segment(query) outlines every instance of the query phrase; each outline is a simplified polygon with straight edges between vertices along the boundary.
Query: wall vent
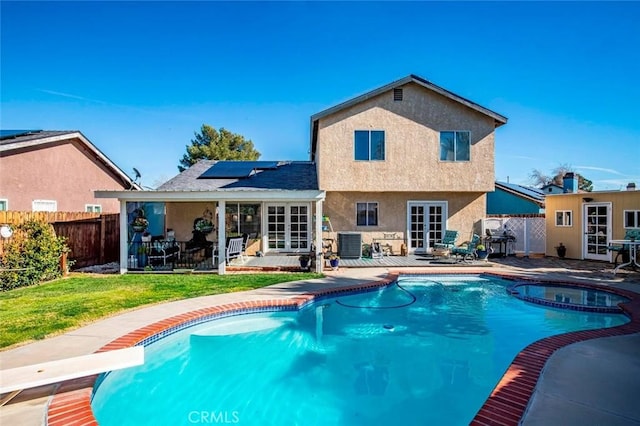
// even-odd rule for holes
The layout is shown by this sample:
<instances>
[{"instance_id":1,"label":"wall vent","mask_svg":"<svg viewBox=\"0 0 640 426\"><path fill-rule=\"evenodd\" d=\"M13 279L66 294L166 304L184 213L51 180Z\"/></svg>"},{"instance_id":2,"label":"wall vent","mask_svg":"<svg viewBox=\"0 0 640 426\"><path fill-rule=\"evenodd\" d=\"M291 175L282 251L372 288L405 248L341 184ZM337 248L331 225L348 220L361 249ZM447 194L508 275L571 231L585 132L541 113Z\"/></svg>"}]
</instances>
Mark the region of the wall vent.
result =
<instances>
[{"instance_id":1,"label":"wall vent","mask_svg":"<svg viewBox=\"0 0 640 426\"><path fill-rule=\"evenodd\" d=\"M401 88L395 88L393 91L393 95L394 101L402 101L403 99L403 89Z\"/></svg>"}]
</instances>

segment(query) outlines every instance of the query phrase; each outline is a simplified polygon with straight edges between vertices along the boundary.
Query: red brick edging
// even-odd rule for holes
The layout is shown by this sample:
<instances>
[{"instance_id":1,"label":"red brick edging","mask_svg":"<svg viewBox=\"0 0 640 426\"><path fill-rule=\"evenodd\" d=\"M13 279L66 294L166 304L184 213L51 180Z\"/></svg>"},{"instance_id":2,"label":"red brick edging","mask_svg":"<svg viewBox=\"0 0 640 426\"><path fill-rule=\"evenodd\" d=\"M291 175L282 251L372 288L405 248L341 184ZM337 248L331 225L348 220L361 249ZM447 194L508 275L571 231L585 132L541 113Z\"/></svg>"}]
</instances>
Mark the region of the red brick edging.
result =
<instances>
[{"instance_id":1,"label":"red brick edging","mask_svg":"<svg viewBox=\"0 0 640 426\"><path fill-rule=\"evenodd\" d=\"M627 297L632 301L621 306L631 319L629 323L611 328L573 332L542 339L529 345L518 354L498 384L472 421L471 425L517 425L524 414L546 361L557 350L570 344L595 338L617 336L640 332L640 297L634 292L583 283L563 282L561 283L577 287L600 289ZM347 292L356 291L388 285L397 280L399 274L443 274L440 272L392 271L385 279L351 286L329 289L306 293L287 299L278 299L232 303L193 311L165 319L131 332L105 345L96 352L100 352L131 347L173 328L207 317L221 316L259 309L269 309L278 308L296 310L320 297L325 297ZM95 375L79 379L63 382L56 391L47 409L46 423L51 426L86 425L98 425L91 407L91 399L94 386L99 376ZM476 274L481 273L525 281L526 278L493 272L468 270L463 273ZM558 281L534 280L538 282L559 283Z\"/></svg>"}]
</instances>

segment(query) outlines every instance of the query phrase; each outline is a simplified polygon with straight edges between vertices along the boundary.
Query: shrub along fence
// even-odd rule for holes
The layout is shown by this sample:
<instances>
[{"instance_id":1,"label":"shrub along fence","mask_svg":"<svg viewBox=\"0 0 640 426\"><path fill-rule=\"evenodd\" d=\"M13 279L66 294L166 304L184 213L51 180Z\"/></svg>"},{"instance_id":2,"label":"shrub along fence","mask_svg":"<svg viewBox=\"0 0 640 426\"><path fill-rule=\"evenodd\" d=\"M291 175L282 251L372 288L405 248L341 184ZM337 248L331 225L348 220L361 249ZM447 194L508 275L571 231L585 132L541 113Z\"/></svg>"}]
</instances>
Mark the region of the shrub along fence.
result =
<instances>
[{"instance_id":1,"label":"shrub along fence","mask_svg":"<svg viewBox=\"0 0 640 426\"><path fill-rule=\"evenodd\" d=\"M74 212L36 212L0 211L0 225L5 224L15 226L30 220L37 220L51 223L55 230L57 236L64 237L70 250L68 258L76 268L119 261L119 214L109 214ZM0 256L4 251L4 245L8 243L10 239L0 238Z\"/></svg>"}]
</instances>

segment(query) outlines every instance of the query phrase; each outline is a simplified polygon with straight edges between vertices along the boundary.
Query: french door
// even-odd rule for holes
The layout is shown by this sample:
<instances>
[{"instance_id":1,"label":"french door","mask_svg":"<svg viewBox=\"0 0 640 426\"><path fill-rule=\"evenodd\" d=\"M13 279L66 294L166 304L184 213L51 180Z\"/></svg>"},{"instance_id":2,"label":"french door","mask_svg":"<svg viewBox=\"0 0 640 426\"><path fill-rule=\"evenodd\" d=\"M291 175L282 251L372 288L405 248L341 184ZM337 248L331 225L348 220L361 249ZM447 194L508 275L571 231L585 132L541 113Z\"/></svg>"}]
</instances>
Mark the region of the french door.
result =
<instances>
[{"instance_id":1,"label":"french door","mask_svg":"<svg viewBox=\"0 0 640 426\"><path fill-rule=\"evenodd\" d=\"M431 246L432 248L435 242L439 242L442 238L446 227L447 211L447 204L444 202L428 202L412 201L408 203L408 219L407 217L408 229L409 251L416 253L426 253Z\"/></svg>"},{"instance_id":2,"label":"french door","mask_svg":"<svg viewBox=\"0 0 640 426\"><path fill-rule=\"evenodd\" d=\"M583 252L583 259L610 261L610 253L607 249L609 241L611 237L611 203L589 203L583 205L583 225L584 229Z\"/></svg>"},{"instance_id":3,"label":"french door","mask_svg":"<svg viewBox=\"0 0 640 426\"><path fill-rule=\"evenodd\" d=\"M267 204L266 224L267 250L279 252L296 251L306 252L310 250L311 244L311 225L310 204L305 204L282 203L284 204Z\"/></svg>"}]
</instances>

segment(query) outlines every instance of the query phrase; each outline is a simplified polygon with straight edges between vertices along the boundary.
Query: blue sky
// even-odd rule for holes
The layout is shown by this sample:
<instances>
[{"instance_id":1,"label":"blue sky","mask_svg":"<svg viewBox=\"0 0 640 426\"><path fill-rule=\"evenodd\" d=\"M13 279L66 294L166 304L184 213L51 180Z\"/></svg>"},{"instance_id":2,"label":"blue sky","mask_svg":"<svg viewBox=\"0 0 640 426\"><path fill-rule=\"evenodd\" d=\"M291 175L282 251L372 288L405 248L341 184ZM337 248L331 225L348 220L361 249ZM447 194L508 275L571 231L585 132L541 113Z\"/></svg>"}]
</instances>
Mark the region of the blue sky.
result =
<instances>
[{"instance_id":1,"label":"blue sky","mask_svg":"<svg viewBox=\"0 0 640 426\"><path fill-rule=\"evenodd\" d=\"M1 2L1 92L0 128L9 129L79 130L130 176L134 167L141 171L143 185L154 186L177 174L177 165L194 134L204 123L239 133L252 140L264 160L308 160L310 115L412 73L510 118L496 133L496 179L526 185L534 167L546 173L565 163L594 182L595 190L623 189L629 181L640 184L640 34L640 3L582 2L110 2Z\"/></svg>"}]
</instances>

